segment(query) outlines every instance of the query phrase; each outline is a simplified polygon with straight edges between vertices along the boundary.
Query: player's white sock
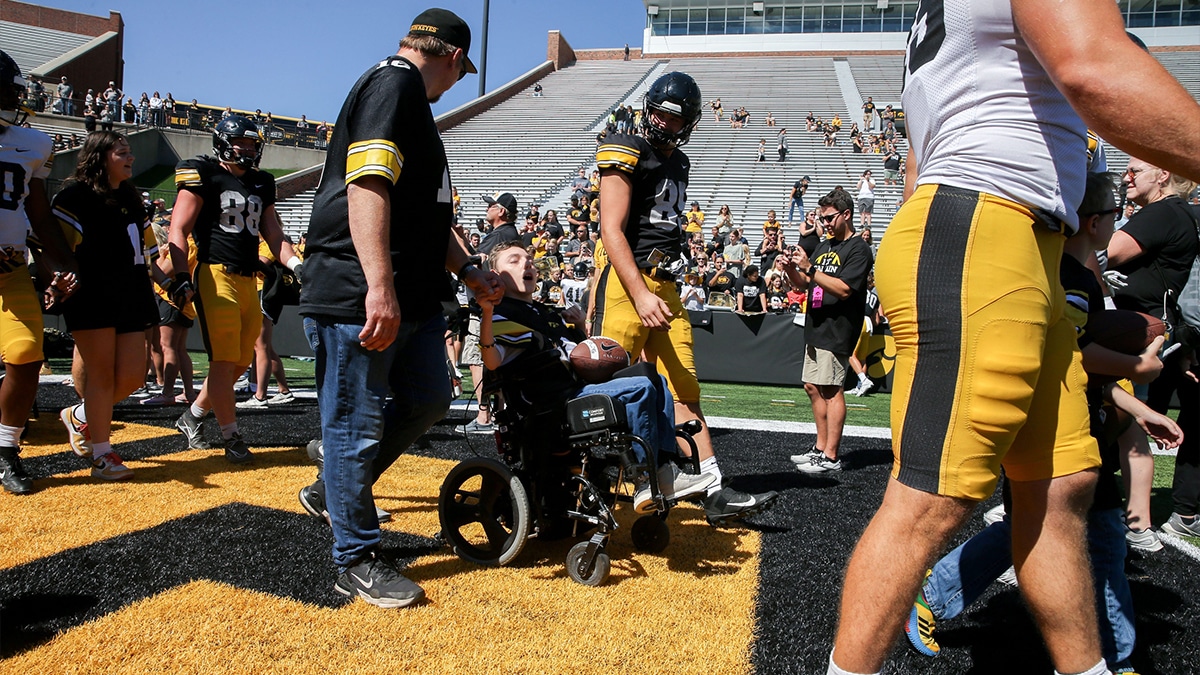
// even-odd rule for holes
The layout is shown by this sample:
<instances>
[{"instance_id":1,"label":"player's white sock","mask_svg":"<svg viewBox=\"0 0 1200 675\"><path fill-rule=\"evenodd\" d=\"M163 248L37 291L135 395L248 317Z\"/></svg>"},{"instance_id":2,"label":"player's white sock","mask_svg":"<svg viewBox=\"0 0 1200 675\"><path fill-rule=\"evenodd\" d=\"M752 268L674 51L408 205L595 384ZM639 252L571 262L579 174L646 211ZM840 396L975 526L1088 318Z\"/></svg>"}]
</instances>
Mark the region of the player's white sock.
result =
<instances>
[{"instance_id":1,"label":"player's white sock","mask_svg":"<svg viewBox=\"0 0 1200 675\"><path fill-rule=\"evenodd\" d=\"M0 446L5 447L19 447L19 442L23 427L16 427L0 424Z\"/></svg>"},{"instance_id":2,"label":"player's white sock","mask_svg":"<svg viewBox=\"0 0 1200 675\"><path fill-rule=\"evenodd\" d=\"M1106 663L1103 659L1098 663L1089 669L1078 674L1079 675L1111 675L1111 672L1108 668ZM1055 671L1055 675L1064 675L1055 670Z\"/></svg>"},{"instance_id":3,"label":"player's white sock","mask_svg":"<svg viewBox=\"0 0 1200 675\"><path fill-rule=\"evenodd\" d=\"M719 491L722 487L722 475L715 456L714 456L700 462L700 472L714 475L716 479L713 484L709 486L706 491L706 496L710 496Z\"/></svg>"},{"instance_id":4,"label":"player's white sock","mask_svg":"<svg viewBox=\"0 0 1200 675\"><path fill-rule=\"evenodd\" d=\"M858 374L858 378L861 385L865 385L869 383L870 379L865 371Z\"/></svg>"},{"instance_id":5,"label":"player's white sock","mask_svg":"<svg viewBox=\"0 0 1200 675\"><path fill-rule=\"evenodd\" d=\"M195 419L200 420L204 418L209 411L201 407L197 403L193 403L190 407L190 411L192 415Z\"/></svg>"},{"instance_id":6,"label":"player's white sock","mask_svg":"<svg viewBox=\"0 0 1200 675\"><path fill-rule=\"evenodd\" d=\"M235 434L238 432L238 425L236 421L226 425L221 425L220 428L223 439L228 440Z\"/></svg>"},{"instance_id":7,"label":"player's white sock","mask_svg":"<svg viewBox=\"0 0 1200 675\"><path fill-rule=\"evenodd\" d=\"M845 670L836 665L833 660L833 652L831 651L827 673L827 675L868 675L866 674L860 674ZM873 675L881 675L878 673L874 673Z\"/></svg>"},{"instance_id":8,"label":"player's white sock","mask_svg":"<svg viewBox=\"0 0 1200 675\"><path fill-rule=\"evenodd\" d=\"M73 416L82 424L87 423L86 412L86 408L82 400L80 403L73 407L72 412Z\"/></svg>"},{"instance_id":9,"label":"player's white sock","mask_svg":"<svg viewBox=\"0 0 1200 675\"><path fill-rule=\"evenodd\" d=\"M107 442L103 443L92 443L92 451L93 459L97 459L112 452L111 442Z\"/></svg>"}]
</instances>

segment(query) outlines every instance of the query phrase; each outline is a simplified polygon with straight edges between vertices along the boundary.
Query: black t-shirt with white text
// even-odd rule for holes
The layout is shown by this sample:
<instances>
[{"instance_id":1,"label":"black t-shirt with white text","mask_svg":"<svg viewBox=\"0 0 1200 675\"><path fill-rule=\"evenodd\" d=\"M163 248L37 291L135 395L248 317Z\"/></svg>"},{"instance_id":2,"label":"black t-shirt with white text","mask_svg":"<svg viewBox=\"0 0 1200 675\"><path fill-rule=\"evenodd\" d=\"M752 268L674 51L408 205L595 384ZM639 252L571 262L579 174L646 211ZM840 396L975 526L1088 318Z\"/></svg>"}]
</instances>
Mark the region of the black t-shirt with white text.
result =
<instances>
[{"instance_id":1,"label":"black t-shirt with white text","mask_svg":"<svg viewBox=\"0 0 1200 675\"><path fill-rule=\"evenodd\" d=\"M735 295L739 294L743 296L742 310L746 312L760 312L764 311L763 301L764 283L763 278L760 276L753 281L745 277L739 278L734 285Z\"/></svg>"}]
</instances>

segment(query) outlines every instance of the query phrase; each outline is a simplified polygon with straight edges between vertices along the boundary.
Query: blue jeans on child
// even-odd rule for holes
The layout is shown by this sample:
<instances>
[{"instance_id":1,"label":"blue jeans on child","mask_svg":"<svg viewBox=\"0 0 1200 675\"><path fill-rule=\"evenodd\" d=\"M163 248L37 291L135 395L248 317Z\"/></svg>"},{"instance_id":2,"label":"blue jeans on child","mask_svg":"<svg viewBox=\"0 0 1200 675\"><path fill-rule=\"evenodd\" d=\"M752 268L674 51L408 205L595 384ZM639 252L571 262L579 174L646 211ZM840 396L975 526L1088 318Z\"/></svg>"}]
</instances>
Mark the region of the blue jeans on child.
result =
<instances>
[{"instance_id":1,"label":"blue jeans on child","mask_svg":"<svg viewBox=\"0 0 1200 675\"><path fill-rule=\"evenodd\" d=\"M585 385L579 395L596 394L605 394L624 405L631 432L643 439L657 452L674 452L676 448L674 414L674 402L663 377L657 374L652 378L641 376L617 378L605 383ZM634 450L639 462L645 462L647 458L644 449L635 443Z\"/></svg>"},{"instance_id":2,"label":"blue jeans on child","mask_svg":"<svg viewBox=\"0 0 1200 675\"><path fill-rule=\"evenodd\" d=\"M371 486L410 445L446 414L452 400L444 343L446 320L440 315L424 321L402 321L395 341L385 351L364 350L358 336L364 325L327 317L305 317L304 330L316 357L316 382L323 434L325 501L334 535L333 558L341 572L381 541Z\"/></svg>"},{"instance_id":3,"label":"blue jeans on child","mask_svg":"<svg viewBox=\"0 0 1200 675\"><path fill-rule=\"evenodd\" d=\"M1088 546L1093 571L1103 656L1111 669L1126 668L1135 643L1134 615L1131 595L1124 567L1126 552L1124 517L1120 508L1089 512L1087 527ZM922 589L932 613L940 620L948 620L958 615L978 598L990 584L1012 565L1011 521L1007 518L986 528L937 562Z\"/></svg>"}]
</instances>

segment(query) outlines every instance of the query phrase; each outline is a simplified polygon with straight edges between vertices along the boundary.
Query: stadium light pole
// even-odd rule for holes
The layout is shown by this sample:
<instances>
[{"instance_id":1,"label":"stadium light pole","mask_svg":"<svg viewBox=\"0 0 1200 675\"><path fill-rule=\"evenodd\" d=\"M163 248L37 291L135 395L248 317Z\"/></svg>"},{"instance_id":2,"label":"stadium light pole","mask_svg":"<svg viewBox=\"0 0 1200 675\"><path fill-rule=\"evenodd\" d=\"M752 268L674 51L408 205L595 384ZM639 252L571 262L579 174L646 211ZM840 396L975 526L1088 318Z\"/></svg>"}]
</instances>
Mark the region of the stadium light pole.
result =
<instances>
[{"instance_id":1,"label":"stadium light pole","mask_svg":"<svg viewBox=\"0 0 1200 675\"><path fill-rule=\"evenodd\" d=\"M483 22L479 74L478 97L482 97L486 92L486 82L489 21L489 0L483 0Z\"/></svg>"}]
</instances>

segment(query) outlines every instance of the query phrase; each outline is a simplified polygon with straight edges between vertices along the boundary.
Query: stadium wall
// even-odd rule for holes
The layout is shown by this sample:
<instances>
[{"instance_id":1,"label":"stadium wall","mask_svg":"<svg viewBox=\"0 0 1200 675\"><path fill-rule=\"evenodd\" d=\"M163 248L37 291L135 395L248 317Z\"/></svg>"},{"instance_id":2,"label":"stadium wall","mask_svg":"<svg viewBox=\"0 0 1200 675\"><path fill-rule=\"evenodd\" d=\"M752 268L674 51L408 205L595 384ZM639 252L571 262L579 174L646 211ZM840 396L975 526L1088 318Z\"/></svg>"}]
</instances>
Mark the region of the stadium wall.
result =
<instances>
[{"instance_id":1,"label":"stadium wall","mask_svg":"<svg viewBox=\"0 0 1200 675\"><path fill-rule=\"evenodd\" d=\"M907 33L822 33L725 35L653 36L648 27L644 31L642 52L646 56L682 56L686 55L729 56L760 54L795 55L834 52L847 53L904 53Z\"/></svg>"},{"instance_id":2,"label":"stadium wall","mask_svg":"<svg viewBox=\"0 0 1200 675\"><path fill-rule=\"evenodd\" d=\"M108 17L97 16L6 0L0 0L0 17L9 22L98 38L69 53L70 59L60 57L37 69L32 73L40 78L56 80L64 74L77 89L77 96L82 97L88 86L97 87L96 83L116 82L123 90L123 19L119 12L110 10Z\"/></svg>"}]
</instances>

